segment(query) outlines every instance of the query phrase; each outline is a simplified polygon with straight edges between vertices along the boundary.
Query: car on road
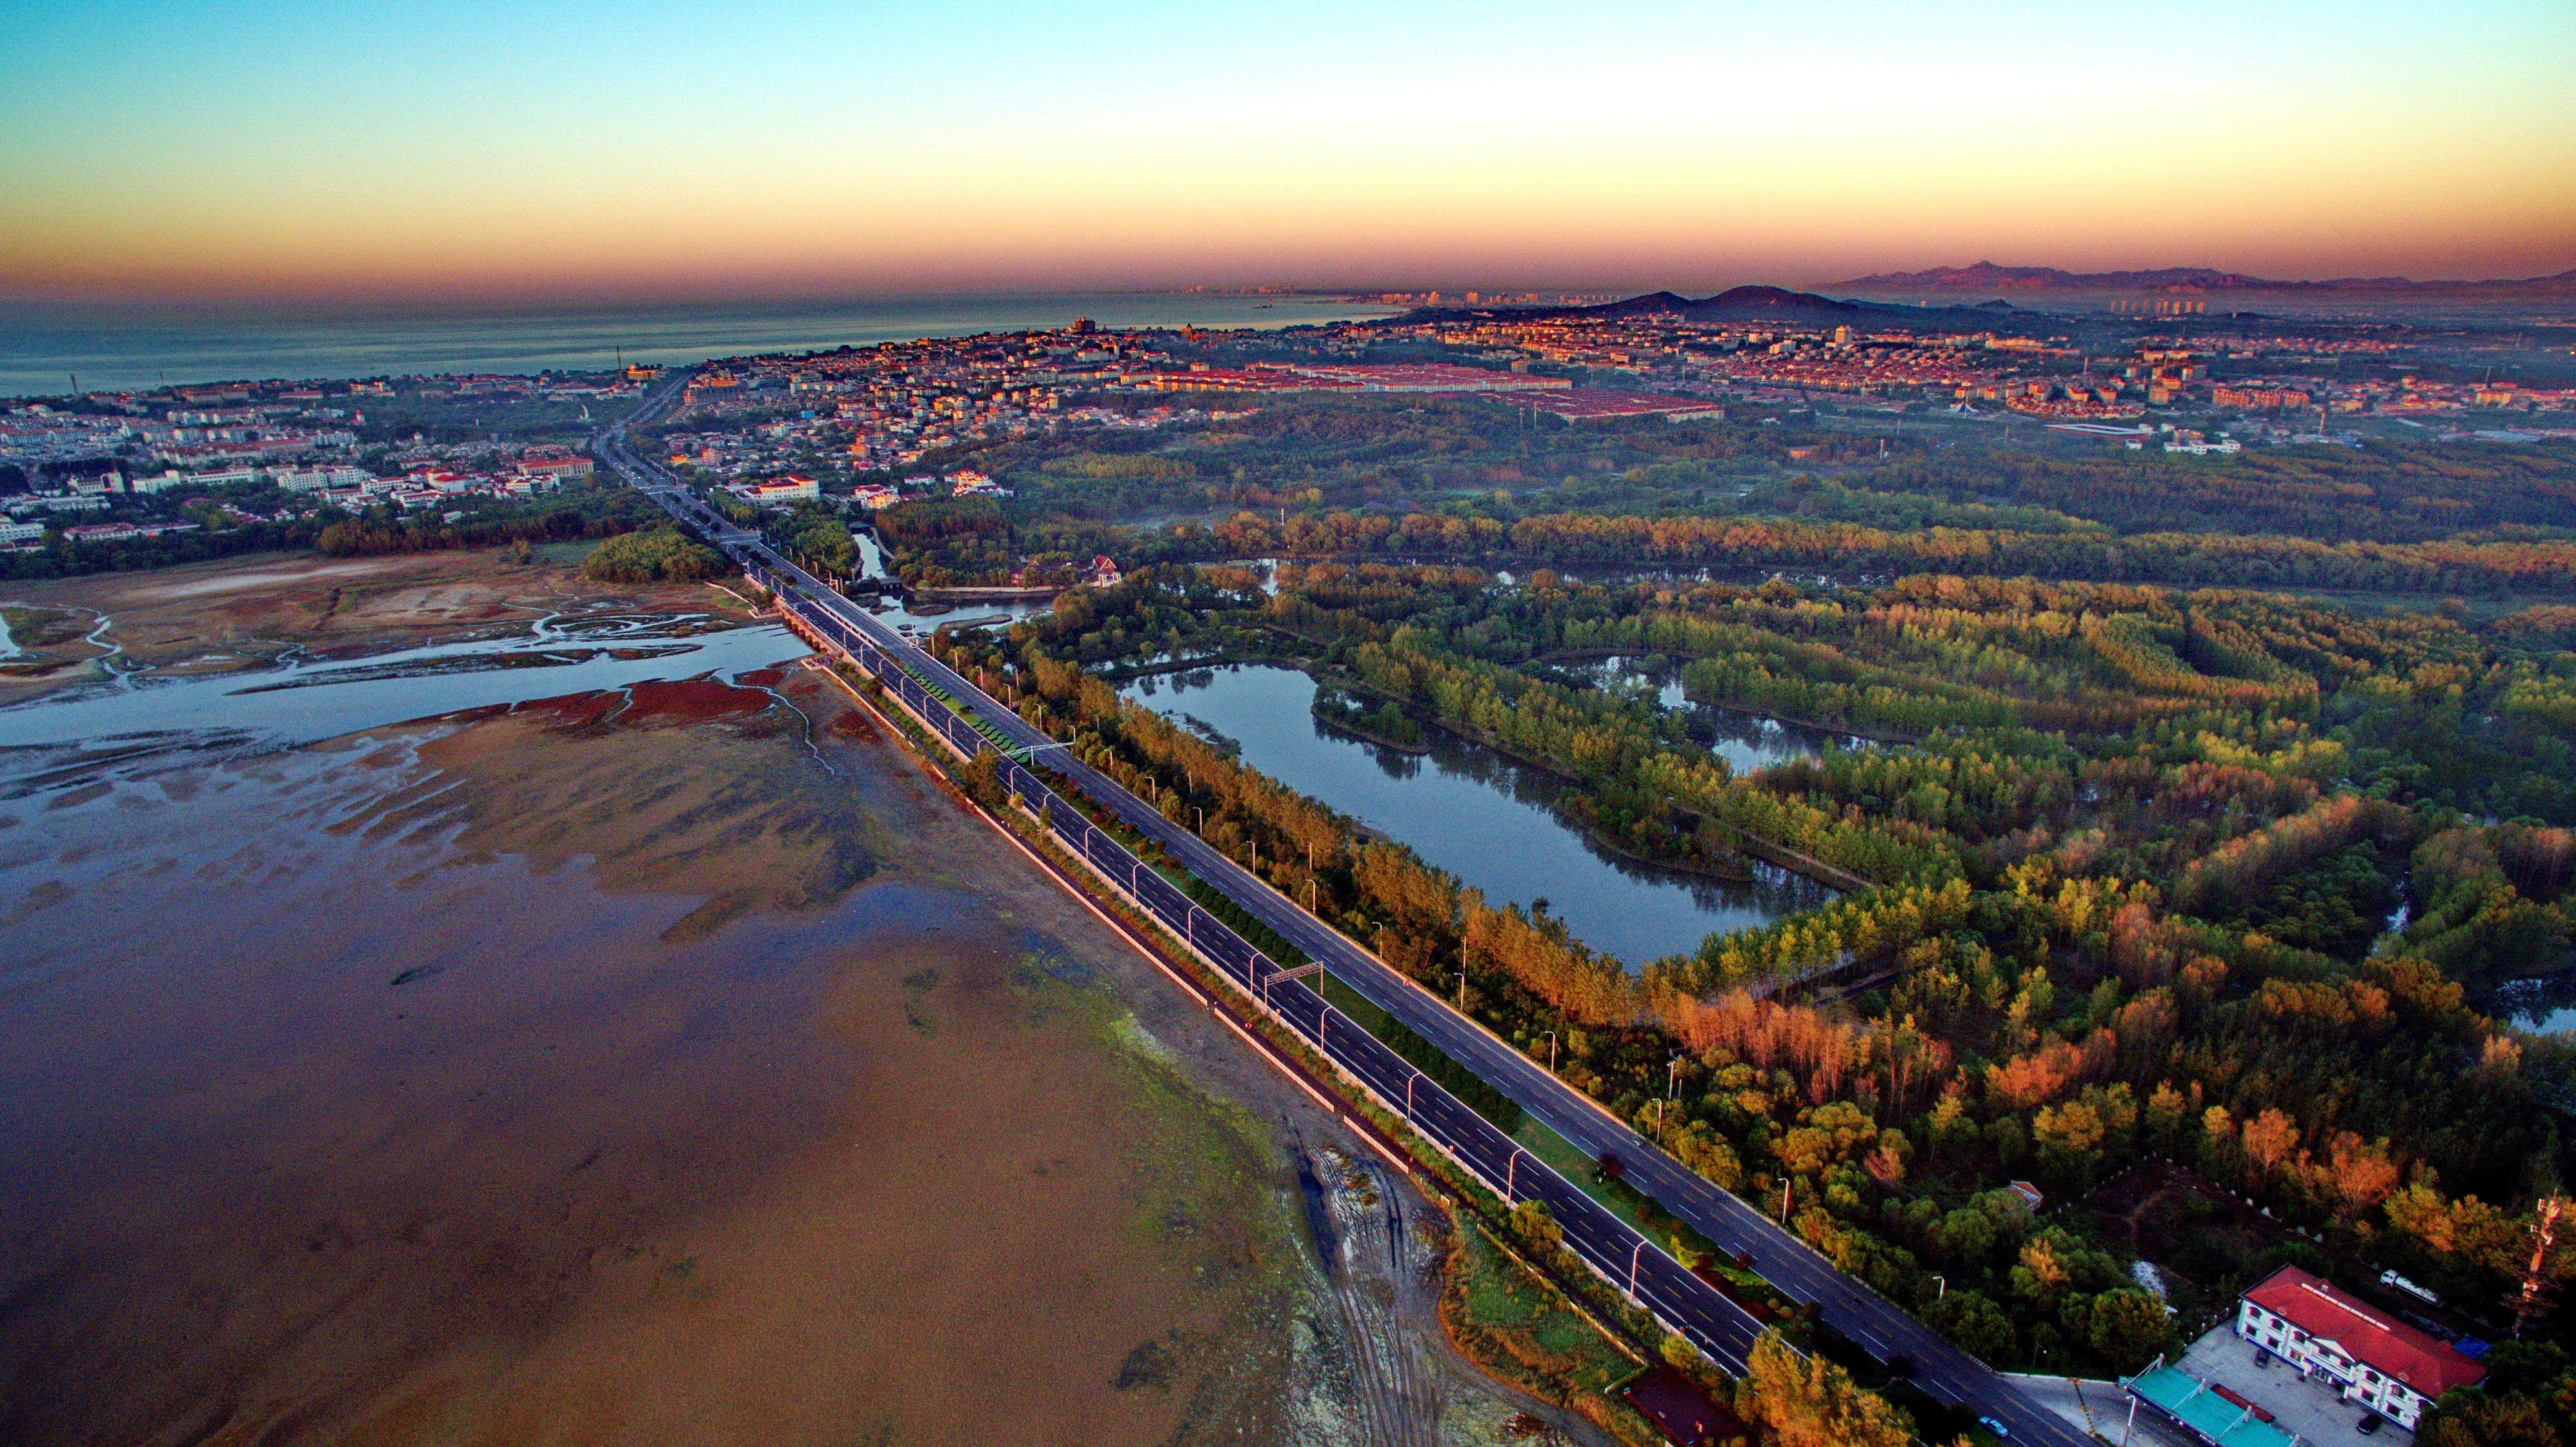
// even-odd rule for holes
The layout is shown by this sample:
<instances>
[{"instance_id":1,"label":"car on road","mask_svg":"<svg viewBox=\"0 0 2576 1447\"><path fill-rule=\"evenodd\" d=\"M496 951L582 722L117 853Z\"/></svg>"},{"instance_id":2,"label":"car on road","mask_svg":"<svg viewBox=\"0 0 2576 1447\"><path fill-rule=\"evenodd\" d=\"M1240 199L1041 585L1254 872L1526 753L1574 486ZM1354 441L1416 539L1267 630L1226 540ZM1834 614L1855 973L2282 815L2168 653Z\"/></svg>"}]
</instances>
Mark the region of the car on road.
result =
<instances>
[{"instance_id":1,"label":"car on road","mask_svg":"<svg viewBox=\"0 0 2576 1447\"><path fill-rule=\"evenodd\" d=\"M1977 1424L1999 1439L2009 1439L2011 1434L2009 1428L1999 1420L1991 1416L1980 1416Z\"/></svg>"},{"instance_id":2,"label":"car on road","mask_svg":"<svg viewBox=\"0 0 2576 1447\"><path fill-rule=\"evenodd\" d=\"M2384 1419L2376 1413L2365 1413L2359 1420L2357 1431L2363 1435L2376 1434Z\"/></svg>"}]
</instances>

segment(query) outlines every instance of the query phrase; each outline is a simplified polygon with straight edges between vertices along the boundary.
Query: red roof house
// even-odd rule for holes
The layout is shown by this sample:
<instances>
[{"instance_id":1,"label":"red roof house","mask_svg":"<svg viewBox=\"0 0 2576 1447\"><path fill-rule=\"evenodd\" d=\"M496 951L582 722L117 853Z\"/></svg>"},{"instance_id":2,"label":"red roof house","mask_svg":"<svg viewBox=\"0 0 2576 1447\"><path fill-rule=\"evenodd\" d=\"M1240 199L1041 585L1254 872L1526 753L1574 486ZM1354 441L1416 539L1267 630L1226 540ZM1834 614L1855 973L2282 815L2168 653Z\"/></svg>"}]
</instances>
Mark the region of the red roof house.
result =
<instances>
[{"instance_id":1,"label":"red roof house","mask_svg":"<svg viewBox=\"0 0 2576 1447\"><path fill-rule=\"evenodd\" d=\"M2297 1268L2284 1266L2244 1293L2236 1332L2306 1373L2322 1372L2339 1384L2346 1399L2363 1403L2412 1429L2423 1405L2453 1388L2474 1384L2485 1376L2485 1368L2453 1346Z\"/></svg>"}]
</instances>

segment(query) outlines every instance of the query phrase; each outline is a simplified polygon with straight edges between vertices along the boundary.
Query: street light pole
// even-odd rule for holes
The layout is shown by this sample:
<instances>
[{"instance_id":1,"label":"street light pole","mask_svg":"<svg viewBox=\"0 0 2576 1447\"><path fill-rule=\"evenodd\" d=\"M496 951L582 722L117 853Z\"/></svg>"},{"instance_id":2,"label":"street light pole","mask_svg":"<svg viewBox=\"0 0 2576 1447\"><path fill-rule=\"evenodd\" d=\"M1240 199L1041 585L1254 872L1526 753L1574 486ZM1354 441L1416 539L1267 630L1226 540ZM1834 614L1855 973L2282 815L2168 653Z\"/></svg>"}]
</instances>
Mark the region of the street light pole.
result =
<instances>
[{"instance_id":1,"label":"street light pole","mask_svg":"<svg viewBox=\"0 0 2576 1447\"><path fill-rule=\"evenodd\" d=\"M1463 1014L1467 1009L1465 997L1467 978L1466 974L1462 969L1457 976L1459 983L1458 1008Z\"/></svg>"},{"instance_id":2,"label":"street light pole","mask_svg":"<svg viewBox=\"0 0 2576 1447\"><path fill-rule=\"evenodd\" d=\"M1407 1081L1403 1116L1409 1125L1412 1121L1412 1105L1414 1088L1416 1083L1420 1078L1419 1071L1407 1077Z\"/></svg>"},{"instance_id":3,"label":"street light pole","mask_svg":"<svg viewBox=\"0 0 2576 1447\"><path fill-rule=\"evenodd\" d=\"M1630 1273L1627 1290L1627 1295L1633 1306L1639 1304L1636 1291L1640 1264L1645 1238L1641 1235L1633 1248Z\"/></svg>"},{"instance_id":4,"label":"street light pole","mask_svg":"<svg viewBox=\"0 0 2576 1447\"><path fill-rule=\"evenodd\" d=\"M1558 1039L1558 1031L1550 1030L1544 1033L1549 1045L1549 1071L1553 1075L1556 1070Z\"/></svg>"}]
</instances>

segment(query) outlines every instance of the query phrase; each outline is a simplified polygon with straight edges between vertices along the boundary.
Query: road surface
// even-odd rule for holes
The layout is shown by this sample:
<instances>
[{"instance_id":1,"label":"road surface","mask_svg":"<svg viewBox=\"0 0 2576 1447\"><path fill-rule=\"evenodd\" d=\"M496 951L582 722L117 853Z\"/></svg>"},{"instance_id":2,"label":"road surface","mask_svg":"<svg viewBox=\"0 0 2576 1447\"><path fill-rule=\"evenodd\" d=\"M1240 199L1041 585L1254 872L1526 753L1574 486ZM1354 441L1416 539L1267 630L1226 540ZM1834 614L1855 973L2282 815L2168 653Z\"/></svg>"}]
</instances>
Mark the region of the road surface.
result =
<instances>
[{"instance_id":1,"label":"road surface","mask_svg":"<svg viewBox=\"0 0 2576 1447\"><path fill-rule=\"evenodd\" d=\"M1834 1267L1777 1222L1687 1168L1532 1059L1271 888L1268 884L1087 764L854 603L768 548L755 532L722 519L625 443L624 427L657 414L677 392L676 381L629 420L594 439L601 459L765 578L802 619L847 647L920 710L940 714L942 703L908 681L933 687L973 716L948 730L971 750L981 735L1043 765L1354 990L1594 1158L1615 1153L1625 1165L1624 1178L1725 1252L1739 1255L1780 1295L1817 1306L1821 1319L1884 1362L1911 1359L1913 1381L1933 1396L2007 1425L2014 1440L2044 1447L2090 1447L2084 1434L1897 1306ZM1297 982L1267 984L1268 1007L1457 1160L1511 1200L1543 1200L1564 1230L1566 1243L1663 1320L1740 1374L1758 1326L1751 1317ZM1125 871L1131 896L1246 988L1259 994L1277 968L1014 764L1011 784L1072 850L1114 876Z\"/></svg>"}]
</instances>

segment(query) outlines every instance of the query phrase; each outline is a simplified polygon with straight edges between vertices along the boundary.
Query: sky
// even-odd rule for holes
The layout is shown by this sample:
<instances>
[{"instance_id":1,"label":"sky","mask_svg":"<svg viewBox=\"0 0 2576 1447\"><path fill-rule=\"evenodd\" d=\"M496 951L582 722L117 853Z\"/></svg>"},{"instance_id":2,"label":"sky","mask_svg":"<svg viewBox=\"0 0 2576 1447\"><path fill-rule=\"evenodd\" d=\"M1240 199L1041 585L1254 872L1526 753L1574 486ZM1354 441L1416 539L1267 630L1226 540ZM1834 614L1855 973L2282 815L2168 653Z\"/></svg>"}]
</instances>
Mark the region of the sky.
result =
<instances>
[{"instance_id":1,"label":"sky","mask_svg":"<svg viewBox=\"0 0 2576 1447\"><path fill-rule=\"evenodd\" d=\"M0 11L0 298L543 302L936 290L1253 284L1708 290L1745 281L1799 284L1981 259L2082 269L2207 264L2275 276L2520 277L2576 264L2576 3L2538 0L2451 7L2369 0L2050 8L2006 3L1341 3L696 3L47 0Z\"/></svg>"}]
</instances>

